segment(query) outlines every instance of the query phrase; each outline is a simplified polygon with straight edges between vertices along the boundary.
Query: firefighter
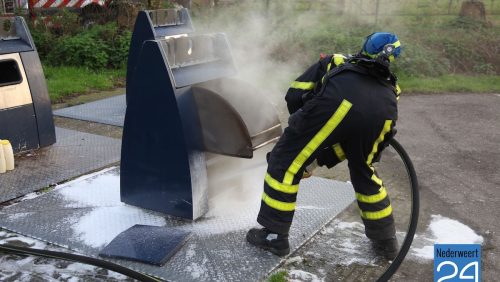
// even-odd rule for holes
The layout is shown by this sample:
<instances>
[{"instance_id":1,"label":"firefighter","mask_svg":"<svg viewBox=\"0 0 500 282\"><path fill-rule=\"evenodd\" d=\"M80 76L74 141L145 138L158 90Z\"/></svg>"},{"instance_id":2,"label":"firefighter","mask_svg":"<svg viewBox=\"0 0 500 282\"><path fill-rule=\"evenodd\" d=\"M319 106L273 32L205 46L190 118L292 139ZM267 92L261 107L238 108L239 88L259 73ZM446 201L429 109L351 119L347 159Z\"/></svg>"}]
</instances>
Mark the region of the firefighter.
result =
<instances>
[{"instance_id":1,"label":"firefighter","mask_svg":"<svg viewBox=\"0 0 500 282\"><path fill-rule=\"evenodd\" d=\"M339 54L323 57L293 82L286 95L287 106L291 114L288 121L289 125L274 148L268 155L268 164L260 210L257 220L263 227L249 230L246 237L248 242L280 256L287 255L289 251L288 233L293 219L300 179L311 175L305 169L313 163L330 168L347 159L352 183L367 237L372 241L374 250L380 255L392 260L397 254L398 250L391 204L382 180L378 176L372 165L378 158L395 131L394 127L397 119L397 102L400 92L396 78L390 70L390 63L400 54L401 48L397 35L385 32L376 32L367 37L361 51L352 57Z\"/></svg>"}]
</instances>

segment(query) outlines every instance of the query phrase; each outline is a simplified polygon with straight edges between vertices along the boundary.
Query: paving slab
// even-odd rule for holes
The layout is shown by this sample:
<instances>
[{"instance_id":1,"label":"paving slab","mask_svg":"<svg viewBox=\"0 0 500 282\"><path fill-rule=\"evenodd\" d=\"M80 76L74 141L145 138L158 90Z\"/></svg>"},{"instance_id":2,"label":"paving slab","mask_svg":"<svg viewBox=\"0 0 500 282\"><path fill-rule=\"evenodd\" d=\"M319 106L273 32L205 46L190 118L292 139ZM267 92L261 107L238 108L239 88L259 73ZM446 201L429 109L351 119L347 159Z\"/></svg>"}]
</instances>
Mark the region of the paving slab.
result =
<instances>
[{"instance_id":1,"label":"paving slab","mask_svg":"<svg viewBox=\"0 0 500 282\"><path fill-rule=\"evenodd\" d=\"M14 170L0 175L0 202L4 202L53 185L105 167L117 162L120 160L121 140L87 133L61 128L56 128L57 143L53 145L16 158L16 166Z\"/></svg>"},{"instance_id":2,"label":"paving slab","mask_svg":"<svg viewBox=\"0 0 500 282\"><path fill-rule=\"evenodd\" d=\"M69 118L117 126L123 127L126 107L126 103L125 94L103 99L79 105L56 110L54 111L54 115Z\"/></svg>"}]
</instances>

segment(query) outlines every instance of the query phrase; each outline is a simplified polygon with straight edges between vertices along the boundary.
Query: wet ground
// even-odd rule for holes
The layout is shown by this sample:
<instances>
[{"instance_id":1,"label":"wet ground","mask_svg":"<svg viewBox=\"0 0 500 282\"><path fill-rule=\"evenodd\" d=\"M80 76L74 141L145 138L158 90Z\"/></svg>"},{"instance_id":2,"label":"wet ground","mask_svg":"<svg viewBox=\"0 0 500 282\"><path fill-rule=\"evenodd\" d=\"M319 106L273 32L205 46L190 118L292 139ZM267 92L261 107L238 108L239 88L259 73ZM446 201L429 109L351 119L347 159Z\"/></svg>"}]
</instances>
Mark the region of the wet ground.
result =
<instances>
[{"instance_id":1,"label":"wet ground","mask_svg":"<svg viewBox=\"0 0 500 282\"><path fill-rule=\"evenodd\" d=\"M433 281L433 262L425 252L438 238L430 223L446 222L466 233L470 230L483 238L482 272L484 281L495 281L499 274L499 240L500 224L495 212L500 201L500 175L497 170L500 165L500 129L499 94L442 94L438 95L414 95L402 97L400 104L397 140L401 142L412 158L419 178L421 193L421 211L417 237L408 257L394 277L393 281ZM352 205L333 221L327 225L308 243L291 256L281 268L288 271L290 281L374 281L383 271L389 262L374 255L363 232L356 207ZM129 280L124 276L93 267L43 258L27 257L7 254L0 257L0 281L105 281ZM398 229L398 237L401 241L405 234L409 211L408 186L404 170L394 152L388 151L379 165L378 170L386 184L394 206ZM121 128L60 118L55 118L58 126L116 138L121 138ZM39 248L58 249L60 248L4 231L0 233L0 243L6 242ZM342 165L331 170L319 169L315 175L342 180L348 180L346 167Z\"/></svg>"},{"instance_id":2,"label":"wet ground","mask_svg":"<svg viewBox=\"0 0 500 282\"><path fill-rule=\"evenodd\" d=\"M48 258L29 256L24 256L13 254L0 254L0 281L134 281L124 275L89 265ZM54 117L55 125L59 127L120 139L122 132L122 128L107 125L57 117ZM41 241L3 230L0 230L0 244L11 244L23 247L29 247L57 251L68 252L68 249L45 243ZM123 90L86 95L73 98L64 103L54 105L54 109L75 105L123 93ZM48 187L37 192L6 203L2 203L2 206L12 205L18 202L50 191L53 187ZM17 158L31 158L36 156L36 150L16 157Z\"/></svg>"}]
</instances>

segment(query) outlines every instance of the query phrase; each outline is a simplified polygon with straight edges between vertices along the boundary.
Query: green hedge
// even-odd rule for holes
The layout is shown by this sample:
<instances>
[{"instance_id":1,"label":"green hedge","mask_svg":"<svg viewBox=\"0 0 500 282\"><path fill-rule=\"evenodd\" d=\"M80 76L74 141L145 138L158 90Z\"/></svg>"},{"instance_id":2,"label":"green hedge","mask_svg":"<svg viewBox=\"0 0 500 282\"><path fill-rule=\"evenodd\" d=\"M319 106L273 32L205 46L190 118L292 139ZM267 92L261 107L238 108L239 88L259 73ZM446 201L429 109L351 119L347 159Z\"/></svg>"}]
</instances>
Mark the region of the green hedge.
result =
<instances>
[{"instance_id":1,"label":"green hedge","mask_svg":"<svg viewBox=\"0 0 500 282\"><path fill-rule=\"evenodd\" d=\"M127 30L120 30L113 22L105 25L96 25L87 29L79 28L77 32L59 34L57 29L42 27L32 29L32 34L43 64L51 66L73 66L84 67L94 71L106 68L123 68L126 64L131 36L131 32Z\"/></svg>"}]
</instances>

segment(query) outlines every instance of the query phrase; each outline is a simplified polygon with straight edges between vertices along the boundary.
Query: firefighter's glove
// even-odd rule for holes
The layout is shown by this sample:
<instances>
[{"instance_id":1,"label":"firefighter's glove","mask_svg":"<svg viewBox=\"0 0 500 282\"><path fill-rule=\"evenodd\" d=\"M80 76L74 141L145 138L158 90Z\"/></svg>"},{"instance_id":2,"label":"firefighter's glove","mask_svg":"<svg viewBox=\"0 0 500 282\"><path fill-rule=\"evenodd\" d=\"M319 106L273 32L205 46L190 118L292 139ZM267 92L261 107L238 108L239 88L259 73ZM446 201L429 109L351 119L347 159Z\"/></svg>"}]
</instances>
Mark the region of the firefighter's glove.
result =
<instances>
[{"instance_id":1,"label":"firefighter's glove","mask_svg":"<svg viewBox=\"0 0 500 282\"><path fill-rule=\"evenodd\" d=\"M311 164L306 167L303 173L302 178L303 179L311 177L313 175L313 171L318 167L318 164L316 160L314 160Z\"/></svg>"}]
</instances>

